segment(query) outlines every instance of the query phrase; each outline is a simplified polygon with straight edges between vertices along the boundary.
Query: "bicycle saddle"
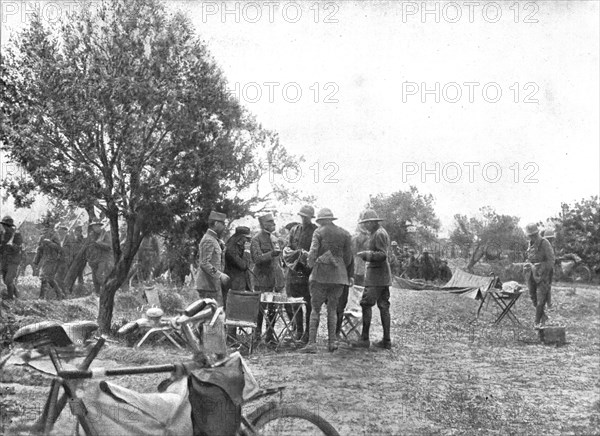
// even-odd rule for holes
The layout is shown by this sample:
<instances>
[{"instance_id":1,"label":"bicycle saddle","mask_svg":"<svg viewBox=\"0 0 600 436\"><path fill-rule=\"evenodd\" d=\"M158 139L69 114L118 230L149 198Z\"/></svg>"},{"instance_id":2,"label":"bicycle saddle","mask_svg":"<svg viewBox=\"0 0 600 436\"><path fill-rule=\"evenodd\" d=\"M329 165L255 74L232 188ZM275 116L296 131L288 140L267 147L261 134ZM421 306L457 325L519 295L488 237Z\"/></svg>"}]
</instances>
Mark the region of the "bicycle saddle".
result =
<instances>
[{"instance_id":1,"label":"bicycle saddle","mask_svg":"<svg viewBox=\"0 0 600 436\"><path fill-rule=\"evenodd\" d=\"M57 347L65 347L72 344L71 340L60 323L53 321L45 321L28 325L21 328L14 334L13 341L21 343L29 346L35 348L41 347L47 345L51 345Z\"/></svg>"},{"instance_id":2,"label":"bicycle saddle","mask_svg":"<svg viewBox=\"0 0 600 436\"><path fill-rule=\"evenodd\" d=\"M19 329L13 336L13 341L18 342L36 348L48 345L56 347L64 347L76 344L80 345L89 337L92 332L98 329L98 325L94 322L90 321L80 321L62 324L55 321L45 321L25 326Z\"/></svg>"}]
</instances>

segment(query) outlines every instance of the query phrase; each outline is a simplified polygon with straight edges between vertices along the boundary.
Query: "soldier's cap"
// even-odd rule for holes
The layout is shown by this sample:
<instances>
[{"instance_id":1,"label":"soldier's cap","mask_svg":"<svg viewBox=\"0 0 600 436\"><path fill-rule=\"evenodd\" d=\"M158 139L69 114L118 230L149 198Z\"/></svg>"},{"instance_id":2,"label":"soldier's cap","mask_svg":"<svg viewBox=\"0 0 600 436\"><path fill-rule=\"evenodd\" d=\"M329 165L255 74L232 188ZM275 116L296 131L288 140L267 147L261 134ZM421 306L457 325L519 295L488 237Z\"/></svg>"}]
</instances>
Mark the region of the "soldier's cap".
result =
<instances>
[{"instance_id":1,"label":"soldier's cap","mask_svg":"<svg viewBox=\"0 0 600 436\"><path fill-rule=\"evenodd\" d=\"M317 222L321 220L337 220L337 219L329 208L323 208L321 209L320 209L317 215L316 220Z\"/></svg>"},{"instance_id":2,"label":"soldier's cap","mask_svg":"<svg viewBox=\"0 0 600 436\"><path fill-rule=\"evenodd\" d=\"M246 237L246 238L250 238L251 236L250 228L245 226L240 226L236 227L234 235L242 235Z\"/></svg>"},{"instance_id":3,"label":"soldier's cap","mask_svg":"<svg viewBox=\"0 0 600 436\"><path fill-rule=\"evenodd\" d=\"M538 227L536 223L530 223L526 225L525 232L527 236L531 236L535 234L539 233L539 231Z\"/></svg>"},{"instance_id":4,"label":"soldier's cap","mask_svg":"<svg viewBox=\"0 0 600 436\"><path fill-rule=\"evenodd\" d=\"M259 222L262 223L270 221L274 221L274 217L272 213L268 213L263 215L258 218Z\"/></svg>"},{"instance_id":5,"label":"soldier's cap","mask_svg":"<svg viewBox=\"0 0 600 436\"><path fill-rule=\"evenodd\" d=\"M8 216L4 216L0 222L0 224L3 224L10 227L15 227L13 218L12 217L7 215Z\"/></svg>"},{"instance_id":6,"label":"soldier's cap","mask_svg":"<svg viewBox=\"0 0 600 436\"><path fill-rule=\"evenodd\" d=\"M210 212L208 219L210 221L214 221L225 222L227 217L226 214L218 212L217 212L213 210L213 211Z\"/></svg>"},{"instance_id":7,"label":"soldier's cap","mask_svg":"<svg viewBox=\"0 0 600 436\"><path fill-rule=\"evenodd\" d=\"M298 215L311 218L314 218L314 209L312 206L308 205L304 205L300 210L298 213Z\"/></svg>"},{"instance_id":8,"label":"soldier's cap","mask_svg":"<svg viewBox=\"0 0 600 436\"><path fill-rule=\"evenodd\" d=\"M366 209L361 215L361 217L359 221L359 225L360 224L371 221L383 221L378 215L375 210L371 209Z\"/></svg>"},{"instance_id":9,"label":"soldier's cap","mask_svg":"<svg viewBox=\"0 0 600 436\"><path fill-rule=\"evenodd\" d=\"M392 241L391 244L393 246L398 246L398 243L396 241Z\"/></svg>"}]
</instances>

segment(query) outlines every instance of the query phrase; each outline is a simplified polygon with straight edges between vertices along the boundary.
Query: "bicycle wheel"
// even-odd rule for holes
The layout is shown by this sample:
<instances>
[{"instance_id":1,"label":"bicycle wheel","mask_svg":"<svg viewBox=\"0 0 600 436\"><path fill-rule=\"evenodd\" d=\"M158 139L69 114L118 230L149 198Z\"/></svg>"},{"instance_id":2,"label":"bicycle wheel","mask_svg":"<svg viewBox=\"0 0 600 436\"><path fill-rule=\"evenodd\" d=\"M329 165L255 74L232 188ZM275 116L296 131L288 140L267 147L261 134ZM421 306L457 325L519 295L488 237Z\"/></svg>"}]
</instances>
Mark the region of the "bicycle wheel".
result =
<instances>
[{"instance_id":1,"label":"bicycle wheel","mask_svg":"<svg viewBox=\"0 0 600 436\"><path fill-rule=\"evenodd\" d=\"M254 426L260 436L282 435L290 436L297 435L308 436L315 435L338 436L340 435L330 423L320 416L316 414L298 407L292 406L278 405L259 416L254 422Z\"/></svg>"},{"instance_id":2,"label":"bicycle wheel","mask_svg":"<svg viewBox=\"0 0 600 436\"><path fill-rule=\"evenodd\" d=\"M587 266L583 265L579 265L574 269L572 274L572 278L574 282L584 283L588 283L591 279L591 272L589 268Z\"/></svg>"}]
</instances>

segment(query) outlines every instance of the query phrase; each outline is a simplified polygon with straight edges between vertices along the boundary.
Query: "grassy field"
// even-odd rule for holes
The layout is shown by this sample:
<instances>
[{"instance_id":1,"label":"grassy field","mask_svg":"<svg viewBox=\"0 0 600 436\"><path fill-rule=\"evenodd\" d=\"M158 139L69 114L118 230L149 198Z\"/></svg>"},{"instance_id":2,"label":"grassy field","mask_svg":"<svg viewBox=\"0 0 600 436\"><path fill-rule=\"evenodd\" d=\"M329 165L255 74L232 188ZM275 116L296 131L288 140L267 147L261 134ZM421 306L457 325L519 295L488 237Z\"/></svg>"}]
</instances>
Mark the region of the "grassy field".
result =
<instances>
[{"instance_id":1,"label":"grassy field","mask_svg":"<svg viewBox=\"0 0 600 436\"><path fill-rule=\"evenodd\" d=\"M285 400L323 415L344 435L485 434L511 435L570 434L600 434L600 289L592 286L576 288L566 285L553 287L554 310L550 313L551 323L566 326L567 344L561 347L541 345L533 328L533 307L525 294L518 302L515 311L524 326L515 328L507 319L498 327L493 327L494 311L490 304L477 322L472 323L477 307L477 302L458 296L434 291L393 290L391 301L393 350L359 350L343 347L334 353L326 352L323 318L319 335L322 347L318 355L304 355L295 350L274 351L261 348L247 360L261 386L287 385ZM6 367L1 379L5 429L8 434L15 434L15 423L31 420L38 413L45 398L48 381L21 367ZM137 353L121 344L111 343L100 355L96 365L105 366L171 362L186 356L167 345L155 345ZM94 313L95 298L89 297L69 302L21 302L23 315L28 317L26 307L31 307L41 314L49 309L58 319L78 319ZM163 376L121 377L118 382L125 386L148 392L153 391ZM139 313L134 307L139 301L139 295L133 293L119 297L131 306L114 316L116 320ZM381 334L378 311L374 309L373 341ZM194 296L188 292L182 296L186 300Z\"/></svg>"}]
</instances>

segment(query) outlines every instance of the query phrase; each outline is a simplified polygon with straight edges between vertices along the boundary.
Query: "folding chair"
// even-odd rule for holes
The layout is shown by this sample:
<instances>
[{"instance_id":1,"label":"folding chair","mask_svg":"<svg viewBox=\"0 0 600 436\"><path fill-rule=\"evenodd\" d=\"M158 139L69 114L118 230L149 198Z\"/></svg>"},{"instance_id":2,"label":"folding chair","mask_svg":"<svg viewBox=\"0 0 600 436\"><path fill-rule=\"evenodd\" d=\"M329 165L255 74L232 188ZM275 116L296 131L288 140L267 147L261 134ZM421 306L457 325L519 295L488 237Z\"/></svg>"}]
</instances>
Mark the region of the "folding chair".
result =
<instances>
[{"instance_id":1,"label":"folding chair","mask_svg":"<svg viewBox=\"0 0 600 436\"><path fill-rule=\"evenodd\" d=\"M343 316L341 328L341 334L346 340L350 340L352 334L357 335L359 340L361 337L361 333L359 330L362 320L362 309L360 305L364 289L364 287L355 285L355 286L349 288L348 301Z\"/></svg>"},{"instance_id":2,"label":"folding chair","mask_svg":"<svg viewBox=\"0 0 600 436\"><path fill-rule=\"evenodd\" d=\"M256 328L260 302L260 293L235 290L230 290L227 297L227 304L225 318L225 324L227 331L227 336L234 346L239 345L248 349L249 354L252 354L254 343L254 333Z\"/></svg>"}]
</instances>

